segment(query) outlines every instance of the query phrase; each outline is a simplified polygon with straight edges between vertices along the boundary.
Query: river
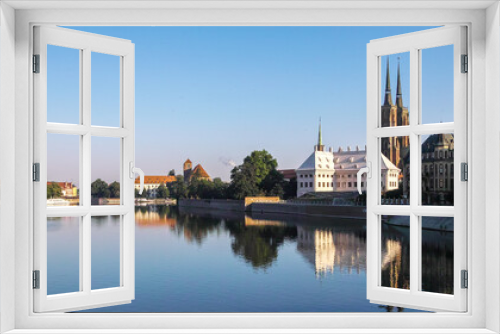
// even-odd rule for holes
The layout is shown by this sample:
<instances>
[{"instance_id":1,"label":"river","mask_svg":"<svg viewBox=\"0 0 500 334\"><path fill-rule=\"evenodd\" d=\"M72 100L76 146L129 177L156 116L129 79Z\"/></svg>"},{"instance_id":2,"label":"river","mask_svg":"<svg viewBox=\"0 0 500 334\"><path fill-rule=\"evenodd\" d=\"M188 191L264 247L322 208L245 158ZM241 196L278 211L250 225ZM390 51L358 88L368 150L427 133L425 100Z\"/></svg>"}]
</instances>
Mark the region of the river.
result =
<instances>
[{"instance_id":1,"label":"river","mask_svg":"<svg viewBox=\"0 0 500 334\"><path fill-rule=\"evenodd\" d=\"M262 214L250 216L240 213L220 211L180 210L174 206L137 206L135 215L136 233L136 282L135 299L129 304L90 310L90 312L361 312L414 311L407 309L371 304L366 298L366 224L364 220L307 217L295 217L291 215ZM48 222L48 294L79 291L78 259L79 255L78 238L79 228L78 218L50 218ZM120 217L92 217L92 289L119 286L119 239ZM427 290L453 294L453 232L423 231L424 244L423 283ZM382 224L382 285L403 288L409 288L409 228Z\"/></svg>"}]
</instances>

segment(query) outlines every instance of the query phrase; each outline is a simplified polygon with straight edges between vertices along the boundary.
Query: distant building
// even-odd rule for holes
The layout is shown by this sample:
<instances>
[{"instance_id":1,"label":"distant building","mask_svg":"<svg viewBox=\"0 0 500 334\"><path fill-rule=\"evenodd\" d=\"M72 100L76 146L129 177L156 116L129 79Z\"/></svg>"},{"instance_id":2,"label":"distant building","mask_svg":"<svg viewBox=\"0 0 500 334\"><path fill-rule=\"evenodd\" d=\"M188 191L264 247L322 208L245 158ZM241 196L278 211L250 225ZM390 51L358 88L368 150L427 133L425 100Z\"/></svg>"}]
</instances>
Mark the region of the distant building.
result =
<instances>
[{"instance_id":1,"label":"distant building","mask_svg":"<svg viewBox=\"0 0 500 334\"><path fill-rule=\"evenodd\" d=\"M195 177L198 179L211 181L211 177L209 175L201 165L201 164L196 165L196 166L193 170L192 165L192 163L190 159L187 159L184 163L183 167L184 171L184 181L188 183L191 182L192 178Z\"/></svg>"},{"instance_id":2,"label":"distant building","mask_svg":"<svg viewBox=\"0 0 500 334\"><path fill-rule=\"evenodd\" d=\"M56 184L58 184L61 189L61 197L66 198L77 197L78 193L77 187L71 182L56 182L51 181L47 182L47 185L55 183Z\"/></svg>"},{"instance_id":3,"label":"distant building","mask_svg":"<svg viewBox=\"0 0 500 334\"><path fill-rule=\"evenodd\" d=\"M366 150L359 150L358 146L354 152L349 146L346 151L341 148L334 154L331 148L326 152L322 143L321 124L320 124L318 140L318 144L315 146L314 151L296 171L297 183L297 197L300 197L307 193L320 192L357 192L357 173L361 168L366 167ZM386 157L382 153L381 158L381 188L383 192L394 190L399 188L399 177L402 170L397 167ZM366 177L364 174L360 185L362 190L366 190Z\"/></svg>"},{"instance_id":4,"label":"distant building","mask_svg":"<svg viewBox=\"0 0 500 334\"><path fill-rule=\"evenodd\" d=\"M145 176L144 179L144 190L150 193L148 194L152 197L156 197L156 193L159 186L163 184L165 186L169 183L176 181L176 177L174 176ZM135 189L140 189L140 179L139 177L135 179Z\"/></svg>"},{"instance_id":5,"label":"distant building","mask_svg":"<svg viewBox=\"0 0 500 334\"><path fill-rule=\"evenodd\" d=\"M429 136L422 145L421 150L422 198L422 205L454 205L454 199L453 195L454 191L454 138L453 134L435 134ZM408 155L405 160L403 176L403 194L409 195L410 169L410 160Z\"/></svg>"}]
</instances>

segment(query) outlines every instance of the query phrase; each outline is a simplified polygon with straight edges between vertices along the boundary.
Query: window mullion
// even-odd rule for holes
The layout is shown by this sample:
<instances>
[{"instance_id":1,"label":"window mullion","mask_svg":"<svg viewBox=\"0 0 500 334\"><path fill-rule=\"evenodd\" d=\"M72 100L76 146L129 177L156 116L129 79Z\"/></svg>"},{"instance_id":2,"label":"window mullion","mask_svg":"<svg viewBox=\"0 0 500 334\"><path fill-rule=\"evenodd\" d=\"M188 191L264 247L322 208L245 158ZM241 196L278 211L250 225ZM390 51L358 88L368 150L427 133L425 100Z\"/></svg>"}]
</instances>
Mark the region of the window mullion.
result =
<instances>
[{"instance_id":1,"label":"window mullion","mask_svg":"<svg viewBox=\"0 0 500 334\"><path fill-rule=\"evenodd\" d=\"M413 47L410 51L410 124L412 131L410 134L410 204L411 211L410 218L410 290L412 294L417 293L420 289L421 270L420 265L420 238L420 231L419 227L420 219L414 211L420 203L419 198L420 179L419 177L420 161L419 157L420 145L420 138L414 131L420 123L421 115L420 109L421 103L420 90L421 92L420 65L420 51Z\"/></svg>"},{"instance_id":2,"label":"window mullion","mask_svg":"<svg viewBox=\"0 0 500 334\"><path fill-rule=\"evenodd\" d=\"M80 164L80 169L82 172L80 189L82 190L81 198L83 207L90 209L82 218L81 237L81 242L80 249L81 253L80 272L80 277L83 287L82 291L89 294L91 290L91 218L90 210L91 202L91 134L90 130L91 124L91 50L87 48L82 51L83 59L83 63L81 67L82 75L82 87L81 91L82 111L82 125L88 129L89 131L81 137L82 144Z\"/></svg>"}]
</instances>

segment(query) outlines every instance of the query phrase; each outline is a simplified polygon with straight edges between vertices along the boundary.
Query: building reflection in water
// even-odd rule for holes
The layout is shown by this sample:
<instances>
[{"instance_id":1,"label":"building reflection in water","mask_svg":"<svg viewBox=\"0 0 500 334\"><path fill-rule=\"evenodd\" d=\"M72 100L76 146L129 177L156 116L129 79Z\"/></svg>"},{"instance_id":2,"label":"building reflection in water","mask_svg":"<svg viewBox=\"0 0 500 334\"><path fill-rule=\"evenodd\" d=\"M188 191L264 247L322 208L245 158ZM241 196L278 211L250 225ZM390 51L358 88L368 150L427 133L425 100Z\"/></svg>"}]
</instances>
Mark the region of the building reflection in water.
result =
<instances>
[{"instance_id":1,"label":"building reflection in water","mask_svg":"<svg viewBox=\"0 0 500 334\"><path fill-rule=\"evenodd\" d=\"M150 208L149 210L143 207L137 207L135 213L135 220L136 224L142 227L153 226L166 225L174 228L177 222L176 218L169 217L166 213L167 212L163 212L153 209L157 208Z\"/></svg>"},{"instance_id":2,"label":"building reflection in water","mask_svg":"<svg viewBox=\"0 0 500 334\"><path fill-rule=\"evenodd\" d=\"M366 245L365 238L359 234L339 231L335 231L334 229L316 228L301 226L297 226L297 250L303 255L306 260L314 266L316 276L320 277L329 273L333 274L336 267L341 271L346 270L350 275L354 270L358 275L361 271L366 269Z\"/></svg>"}]
</instances>

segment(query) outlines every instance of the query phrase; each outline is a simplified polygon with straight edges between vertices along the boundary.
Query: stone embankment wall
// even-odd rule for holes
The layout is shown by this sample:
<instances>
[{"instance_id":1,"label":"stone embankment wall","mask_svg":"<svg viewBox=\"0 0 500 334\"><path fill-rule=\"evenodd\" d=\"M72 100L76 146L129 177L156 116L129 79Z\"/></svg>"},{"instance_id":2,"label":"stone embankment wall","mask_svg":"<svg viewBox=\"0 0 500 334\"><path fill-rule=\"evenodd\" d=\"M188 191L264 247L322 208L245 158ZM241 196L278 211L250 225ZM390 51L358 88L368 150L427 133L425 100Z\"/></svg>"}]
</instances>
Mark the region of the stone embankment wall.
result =
<instances>
[{"instance_id":1,"label":"stone embankment wall","mask_svg":"<svg viewBox=\"0 0 500 334\"><path fill-rule=\"evenodd\" d=\"M186 199L180 199L178 205L182 208L202 208L219 210L234 211L245 212L245 202L242 200L226 200L208 199L204 200Z\"/></svg>"},{"instance_id":2,"label":"stone embankment wall","mask_svg":"<svg viewBox=\"0 0 500 334\"><path fill-rule=\"evenodd\" d=\"M312 205L269 203L253 203L251 206L251 213L276 213L285 214L304 215L315 216L334 217L345 218L366 219L366 207L362 206L352 206Z\"/></svg>"},{"instance_id":3,"label":"stone embankment wall","mask_svg":"<svg viewBox=\"0 0 500 334\"><path fill-rule=\"evenodd\" d=\"M359 219L366 219L366 207L362 206L342 206L303 204L280 203L279 199L266 202L249 201L246 203L242 200L202 200L184 199L179 201L179 208L199 208L220 210L245 212L260 213L272 213L326 217L352 218Z\"/></svg>"}]
</instances>

